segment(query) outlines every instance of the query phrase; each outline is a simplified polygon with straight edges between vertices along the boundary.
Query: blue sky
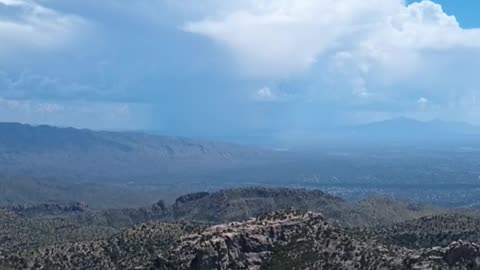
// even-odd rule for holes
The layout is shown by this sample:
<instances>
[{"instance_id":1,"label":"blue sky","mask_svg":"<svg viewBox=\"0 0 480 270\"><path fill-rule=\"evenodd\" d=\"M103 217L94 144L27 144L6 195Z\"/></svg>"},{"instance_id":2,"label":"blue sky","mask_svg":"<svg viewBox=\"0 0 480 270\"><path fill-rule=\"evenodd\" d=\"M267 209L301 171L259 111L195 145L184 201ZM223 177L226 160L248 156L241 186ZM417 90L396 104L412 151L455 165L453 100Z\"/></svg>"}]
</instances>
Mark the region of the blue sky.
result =
<instances>
[{"instance_id":1,"label":"blue sky","mask_svg":"<svg viewBox=\"0 0 480 270\"><path fill-rule=\"evenodd\" d=\"M440 4L446 13L451 15L455 15L460 25L465 28L473 28L480 27L480 18L478 17L478 13L480 10L480 2L473 0L460 1L450 0L437 0L434 2ZM409 3L416 2L414 1L409 1Z\"/></svg>"},{"instance_id":2,"label":"blue sky","mask_svg":"<svg viewBox=\"0 0 480 270\"><path fill-rule=\"evenodd\" d=\"M478 102L480 80L475 72L480 62L480 19L476 18L480 7L480 2L444 0L406 3L400 0L259 0L207 1L143 0L132 1L110 0L65 1L61 0L0 0L0 121L17 121L26 123L122 130L155 130L163 133L190 136L222 137L237 135L265 134L291 138L299 134L314 134L329 126L356 124L403 116L425 120L440 119L480 124L480 109Z\"/></svg>"}]
</instances>

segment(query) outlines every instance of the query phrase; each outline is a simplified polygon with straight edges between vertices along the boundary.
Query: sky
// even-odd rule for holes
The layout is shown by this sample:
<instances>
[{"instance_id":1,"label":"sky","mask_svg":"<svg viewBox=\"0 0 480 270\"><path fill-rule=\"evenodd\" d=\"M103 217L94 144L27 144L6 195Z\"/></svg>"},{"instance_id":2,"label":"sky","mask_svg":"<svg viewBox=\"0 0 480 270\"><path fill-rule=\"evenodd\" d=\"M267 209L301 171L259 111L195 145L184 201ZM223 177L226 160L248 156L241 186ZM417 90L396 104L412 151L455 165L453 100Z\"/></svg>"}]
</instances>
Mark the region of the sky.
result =
<instances>
[{"instance_id":1,"label":"sky","mask_svg":"<svg viewBox=\"0 0 480 270\"><path fill-rule=\"evenodd\" d=\"M439 119L480 124L480 78L477 73L480 59L480 1L437 0L433 1L371 0L183 0L102 0L0 0L0 121L112 130L149 130L172 135L219 137L265 134L283 136L306 133L315 134L326 127L366 123L403 116L423 120Z\"/></svg>"}]
</instances>

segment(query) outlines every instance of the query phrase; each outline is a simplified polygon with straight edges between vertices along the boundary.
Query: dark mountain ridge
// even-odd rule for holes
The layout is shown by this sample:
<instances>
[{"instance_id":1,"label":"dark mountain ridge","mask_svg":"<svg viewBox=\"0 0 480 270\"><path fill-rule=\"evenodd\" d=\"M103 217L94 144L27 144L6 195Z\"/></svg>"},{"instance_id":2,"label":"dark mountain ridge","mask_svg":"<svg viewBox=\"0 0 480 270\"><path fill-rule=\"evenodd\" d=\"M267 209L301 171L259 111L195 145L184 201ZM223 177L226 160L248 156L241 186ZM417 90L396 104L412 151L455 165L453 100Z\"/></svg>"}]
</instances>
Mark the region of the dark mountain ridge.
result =
<instances>
[{"instance_id":1,"label":"dark mountain ridge","mask_svg":"<svg viewBox=\"0 0 480 270\"><path fill-rule=\"evenodd\" d=\"M291 209L320 212L331 221L348 227L361 225L374 226L413 219L430 214L447 213L447 209L435 209L382 198L371 198L354 203L350 203L339 197L316 190L255 187L222 190L214 192L191 193L178 197L172 205L161 200L151 206L135 208L122 208L100 209L91 208L81 202L51 202L13 206L3 209L22 218L39 218L43 217L67 219L74 223L95 226L119 228L131 226L142 223L164 221L192 222L202 224L216 224L244 220L278 210Z\"/></svg>"}]
</instances>

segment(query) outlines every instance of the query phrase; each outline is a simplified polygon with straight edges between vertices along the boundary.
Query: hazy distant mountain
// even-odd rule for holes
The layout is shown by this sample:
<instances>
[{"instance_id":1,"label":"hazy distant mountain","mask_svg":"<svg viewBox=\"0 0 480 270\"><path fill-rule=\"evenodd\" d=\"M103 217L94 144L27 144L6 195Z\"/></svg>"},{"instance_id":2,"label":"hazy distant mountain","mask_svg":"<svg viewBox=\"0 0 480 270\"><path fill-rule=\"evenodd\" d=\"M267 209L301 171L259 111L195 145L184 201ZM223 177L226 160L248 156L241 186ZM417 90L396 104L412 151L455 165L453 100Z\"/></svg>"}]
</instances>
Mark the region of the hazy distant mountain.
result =
<instances>
[{"instance_id":1,"label":"hazy distant mountain","mask_svg":"<svg viewBox=\"0 0 480 270\"><path fill-rule=\"evenodd\" d=\"M381 139L407 139L428 139L432 140L441 139L467 139L473 137L480 136L480 127L474 126L467 123L459 122L451 122L438 120L426 121L421 121L403 117L383 121L366 124L354 127L350 134L354 137L362 138Z\"/></svg>"},{"instance_id":2,"label":"hazy distant mountain","mask_svg":"<svg viewBox=\"0 0 480 270\"><path fill-rule=\"evenodd\" d=\"M294 131L289 134L284 134L276 138L272 137L272 141L276 141L279 146L289 148L290 150L298 148L309 150L328 147L329 148L356 148L360 146L365 146L370 147L372 144L381 143L386 146L399 146L395 143L407 142L412 143L422 143L418 146L423 146L429 143L434 143L438 146L438 142L452 142L462 146L466 143L478 145L480 134L480 127L463 122L453 122L438 120L424 121L403 117L399 117L376 122L356 125L332 126L323 126L319 125L315 129Z\"/></svg>"},{"instance_id":3,"label":"hazy distant mountain","mask_svg":"<svg viewBox=\"0 0 480 270\"><path fill-rule=\"evenodd\" d=\"M130 152L139 151L156 155L157 157L170 158L188 158L205 156L221 158L242 158L258 154L257 149L237 145L208 142L176 137L171 137L129 132L116 132L94 131L85 129L63 128L41 125L43 126L33 126L15 123L0 123L0 149L7 151L36 151L34 152L51 151L78 150L86 152L100 149L121 152Z\"/></svg>"},{"instance_id":4,"label":"hazy distant mountain","mask_svg":"<svg viewBox=\"0 0 480 270\"><path fill-rule=\"evenodd\" d=\"M190 170L194 170L197 176L202 175L203 171L215 170L228 167L242 162L256 159L266 155L266 151L251 147L220 143L207 142L175 137L169 137L127 132L108 132L69 128L62 128L47 126L33 126L15 123L0 123L0 175L13 175L41 177L52 177L62 179L86 180L145 181L174 181L174 176L184 175L187 179Z\"/></svg>"},{"instance_id":5,"label":"hazy distant mountain","mask_svg":"<svg viewBox=\"0 0 480 270\"><path fill-rule=\"evenodd\" d=\"M374 122L356 127L358 131L384 133L396 133L400 131L412 134L429 133L450 134L473 134L477 135L480 134L480 128L463 122L451 122L438 120L426 121L421 121L409 118L402 117L398 118L395 118L378 122Z\"/></svg>"}]
</instances>

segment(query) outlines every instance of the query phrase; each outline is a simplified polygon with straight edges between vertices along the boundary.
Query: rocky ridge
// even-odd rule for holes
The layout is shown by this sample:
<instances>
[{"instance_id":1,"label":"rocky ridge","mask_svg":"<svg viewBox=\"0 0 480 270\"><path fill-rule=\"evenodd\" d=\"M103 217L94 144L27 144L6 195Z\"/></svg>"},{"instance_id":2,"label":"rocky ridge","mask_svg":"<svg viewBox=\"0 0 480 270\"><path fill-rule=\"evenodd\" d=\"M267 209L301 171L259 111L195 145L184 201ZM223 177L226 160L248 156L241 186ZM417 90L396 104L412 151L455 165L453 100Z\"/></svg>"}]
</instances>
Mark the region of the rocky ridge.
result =
<instances>
[{"instance_id":1,"label":"rocky ridge","mask_svg":"<svg viewBox=\"0 0 480 270\"><path fill-rule=\"evenodd\" d=\"M343 229L329 223L322 215L309 212L303 213L296 211L282 211L240 223L233 223L210 227L200 233L184 236L169 254L167 258L159 257L155 263L157 269L176 269L180 270L195 269L217 269L221 270L234 269L258 270L263 269L443 269L480 269L480 247L473 242L455 241L445 247L436 247L420 249L409 249L404 247L390 246L375 240L365 241Z\"/></svg>"},{"instance_id":2,"label":"rocky ridge","mask_svg":"<svg viewBox=\"0 0 480 270\"><path fill-rule=\"evenodd\" d=\"M49 202L32 204L26 204L18 205L6 208L8 210L21 216L32 217L40 216L40 217L61 215L66 214L76 214L88 211L89 209L88 205L83 202L54 202L53 201Z\"/></svg>"},{"instance_id":3,"label":"rocky ridge","mask_svg":"<svg viewBox=\"0 0 480 270\"><path fill-rule=\"evenodd\" d=\"M0 209L0 266L5 265L7 269L157 269L165 270L210 269L280 270L289 269L479 269L479 250L477 245L480 241L478 230L480 219L477 215L466 215L461 211L450 215L447 210L427 208L393 201L389 199L369 199L352 205L338 198L319 191L257 188L246 188L207 193L197 193L179 197L173 206L169 206L161 201L149 208L96 210L83 206L79 212L77 205L48 204L10 209ZM41 209L37 215L35 209Z\"/></svg>"}]
</instances>

